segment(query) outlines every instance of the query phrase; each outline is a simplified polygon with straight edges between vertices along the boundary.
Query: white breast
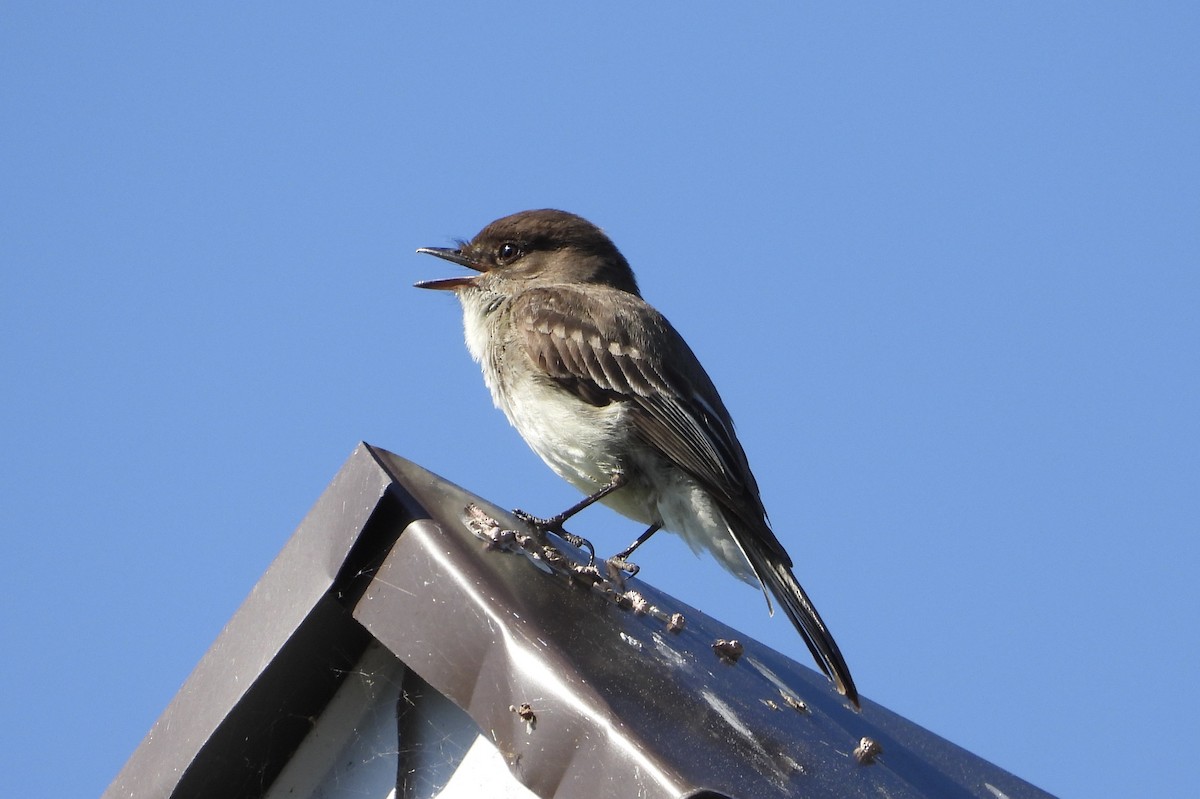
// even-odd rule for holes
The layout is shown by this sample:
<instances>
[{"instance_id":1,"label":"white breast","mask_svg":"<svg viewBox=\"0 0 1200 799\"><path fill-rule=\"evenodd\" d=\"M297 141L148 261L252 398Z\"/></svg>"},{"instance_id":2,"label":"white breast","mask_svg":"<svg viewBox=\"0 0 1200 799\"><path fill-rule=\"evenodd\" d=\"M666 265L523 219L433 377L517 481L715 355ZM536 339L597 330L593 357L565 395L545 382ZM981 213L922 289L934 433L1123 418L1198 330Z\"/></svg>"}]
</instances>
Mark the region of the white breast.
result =
<instances>
[{"instance_id":1,"label":"white breast","mask_svg":"<svg viewBox=\"0 0 1200 799\"><path fill-rule=\"evenodd\" d=\"M558 387L534 370L518 347L504 348L493 328L503 311L487 313L488 297L480 292L464 292L459 294L463 305L465 339L472 357L480 364L486 384L494 401L529 445L555 472L582 491L589 493L608 483L618 466L617 453L622 450L621 441L628 433L624 409L620 404L597 407L584 402ZM506 357L516 362L503 363Z\"/></svg>"},{"instance_id":2,"label":"white breast","mask_svg":"<svg viewBox=\"0 0 1200 799\"><path fill-rule=\"evenodd\" d=\"M666 529L681 535L694 550L710 550L725 567L745 581L755 580L717 505L695 481L640 442L632 441L626 407L619 403L598 407L584 402L537 373L528 362L504 364L503 378L500 369L505 357L517 360L527 357L518 347L505 348L492 327L504 318L500 310L488 314L489 296L477 291L458 293L463 306L466 344L474 360L478 362L494 402L529 445L557 474L587 495L608 484L617 469L636 472L639 478L605 498L602 502L622 514L644 524L663 524Z\"/></svg>"}]
</instances>

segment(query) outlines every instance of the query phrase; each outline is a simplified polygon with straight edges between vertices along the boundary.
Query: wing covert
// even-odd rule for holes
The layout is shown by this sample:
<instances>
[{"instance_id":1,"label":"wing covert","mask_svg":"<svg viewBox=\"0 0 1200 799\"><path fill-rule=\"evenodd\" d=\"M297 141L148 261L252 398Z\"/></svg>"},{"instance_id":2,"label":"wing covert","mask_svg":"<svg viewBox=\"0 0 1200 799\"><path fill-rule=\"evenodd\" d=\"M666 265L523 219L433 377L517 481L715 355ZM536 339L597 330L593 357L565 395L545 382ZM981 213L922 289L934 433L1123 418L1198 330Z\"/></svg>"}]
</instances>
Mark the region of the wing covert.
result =
<instances>
[{"instance_id":1,"label":"wing covert","mask_svg":"<svg viewBox=\"0 0 1200 799\"><path fill-rule=\"evenodd\" d=\"M544 375L589 404L601 406L620 401L630 402L632 420L644 440L699 481L742 519L757 526L765 526L758 490L728 414L709 377L682 338L659 313L635 295L620 291L606 292L600 304L593 294L585 304L578 290L556 285L553 291L532 288L513 299L512 311L526 354ZM639 333L674 342L674 360L668 363L660 350L645 346L636 338ZM605 314L605 319L596 319L597 312ZM745 518L751 512L758 518Z\"/></svg>"}]
</instances>

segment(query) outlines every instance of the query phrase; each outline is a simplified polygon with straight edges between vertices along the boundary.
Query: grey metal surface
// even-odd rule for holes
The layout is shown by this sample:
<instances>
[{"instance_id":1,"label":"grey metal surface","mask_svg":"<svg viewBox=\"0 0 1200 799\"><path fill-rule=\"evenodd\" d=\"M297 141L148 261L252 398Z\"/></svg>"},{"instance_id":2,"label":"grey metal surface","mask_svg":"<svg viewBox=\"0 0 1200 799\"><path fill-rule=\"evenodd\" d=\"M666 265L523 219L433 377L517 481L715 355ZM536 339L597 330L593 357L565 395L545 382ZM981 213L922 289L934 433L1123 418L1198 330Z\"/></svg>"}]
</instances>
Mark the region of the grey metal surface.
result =
<instances>
[{"instance_id":1,"label":"grey metal surface","mask_svg":"<svg viewBox=\"0 0 1200 799\"><path fill-rule=\"evenodd\" d=\"M1047 794L868 700L858 714L832 690L826 678L638 581L628 582L654 606L686 616L685 629L672 633L659 618L624 609L578 583L540 569L522 553L490 550L464 525L464 508L474 503L513 527L517 522L503 510L390 453L376 451L381 461L431 519L416 521L405 530L353 615L414 671L465 709L493 738L519 778L541 796L576 797L683 796L705 790L736 797L828 796L1037 797ZM746 653L734 664L713 653L713 641L740 638ZM880 744L883 753L871 765L862 765L852 753L864 736ZM528 703L537 718L533 729L509 708Z\"/></svg>"},{"instance_id":2,"label":"grey metal surface","mask_svg":"<svg viewBox=\"0 0 1200 799\"><path fill-rule=\"evenodd\" d=\"M513 527L507 513L391 453L360 444L108 790L105 797L260 796L280 773L339 684L373 639L381 643L415 673L462 708L496 746L516 777L542 797L918 797L1044 797L1048 794L869 701L858 714L833 693L825 678L637 581L629 582L659 614L619 606L577 580L544 570L523 552L487 547L464 523L464 509L472 503ZM739 638L746 652L736 663L719 658L710 646L716 638ZM883 748L875 762L864 764L852 754L864 736ZM663 620L675 610L687 617L684 630L672 633Z\"/></svg>"},{"instance_id":3,"label":"grey metal surface","mask_svg":"<svg viewBox=\"0 0 1200 799\"><path fill-rule=\"evenodd\" d=\"M363 544L381 526L368 523L383 507L393 478L380 468L366 445L360 445L341 469L105 792L103 797L259 797L310 729L309 719L321 711L371 639L350 617L338 598L368 555Z\"/></svg>"},{"instance_id":4,"label":"grey metal surface","mask_svg":"<svg viewBox=\"0 0 1200 799\"><path fill-rule=\"evenodd\" d=\"M401 767L401 750L397 743L397 708L408 671L384 646L373 642L350 670L334 695L319 715L311 720L311 729L264 795L264 799L339 799L350 796L360 799L390 799L395 791L397 774Z\"/></svg>"}]
</instances>

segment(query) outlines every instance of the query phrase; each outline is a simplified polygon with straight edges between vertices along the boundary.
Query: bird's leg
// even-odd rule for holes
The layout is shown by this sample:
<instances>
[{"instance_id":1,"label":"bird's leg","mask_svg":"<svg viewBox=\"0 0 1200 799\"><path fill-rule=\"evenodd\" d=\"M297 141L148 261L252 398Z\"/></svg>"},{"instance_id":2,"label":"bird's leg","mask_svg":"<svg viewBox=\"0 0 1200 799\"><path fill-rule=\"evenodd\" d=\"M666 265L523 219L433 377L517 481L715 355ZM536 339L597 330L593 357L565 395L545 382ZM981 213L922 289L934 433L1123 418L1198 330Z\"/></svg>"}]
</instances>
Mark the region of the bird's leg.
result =
<instances>
[{"instance_id":1,"label":"bird's leg","mask_svg":"<svg viewBox=\"0 0 1200 799\"><path fill-rule=\"evenodd\" d=\"M629 562L628 557L639 547L652 537L663 526L660 524L653 524L644 532L629 546L624 550L609 558L607 562L612 566L620 570L628 572L630 576L636 575L640 569L637 565Z\"/></svg>"},{"instance_id":2,"label":"bird's leg","mask_svg":"<svg viewBox=\"0 0 1200 799\"><path fill-rule=\"evenodd\" d=\"M589 550L589 565L594 562L595 556L594 548L590 541L567 531L563 527L566 521L578 513L626 484L627 479L622 472L618 471L613 473L608 483L595 492L561 513L548 518L540 518L519 509L514 510L514 515L532 526L540 532L553 532L574 546Z\"/></svg>"}]
</instances>

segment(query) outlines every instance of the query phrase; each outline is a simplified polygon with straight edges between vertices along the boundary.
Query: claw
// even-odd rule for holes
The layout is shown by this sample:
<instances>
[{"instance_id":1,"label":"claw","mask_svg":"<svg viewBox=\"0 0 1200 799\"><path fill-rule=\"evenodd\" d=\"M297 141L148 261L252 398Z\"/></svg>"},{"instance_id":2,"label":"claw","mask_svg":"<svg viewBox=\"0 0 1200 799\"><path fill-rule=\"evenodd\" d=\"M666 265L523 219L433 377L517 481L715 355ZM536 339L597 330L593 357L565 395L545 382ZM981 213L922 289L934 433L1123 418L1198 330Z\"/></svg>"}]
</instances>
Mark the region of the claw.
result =
<instances>
[{"instance_id":1,"label":"claw","mask_svg":"<svg viewBox=\"0 0 1200 799\"><path fill-rule=\"evenodd\" d=\"M516 517L532 527L541 534L552 533L578 549L586 550L589 554L588 566L594 565L595 560L595 549L590 541L566 530L563 526L565 519L562 515L548 518L541 518L519 509L512 511Z\"/></svg>"},{"instance_id":2,"label":"claw","mask_svg":"<svg viewBox=\"0 0 1200 799\"><path fill-rule=\"evenodd\" d=\"M618 555L605 560L609 568L608 569L626 573L631 577L636 576L641 568L636 564L629 561Z\"/></svg>"}]
</instances>

